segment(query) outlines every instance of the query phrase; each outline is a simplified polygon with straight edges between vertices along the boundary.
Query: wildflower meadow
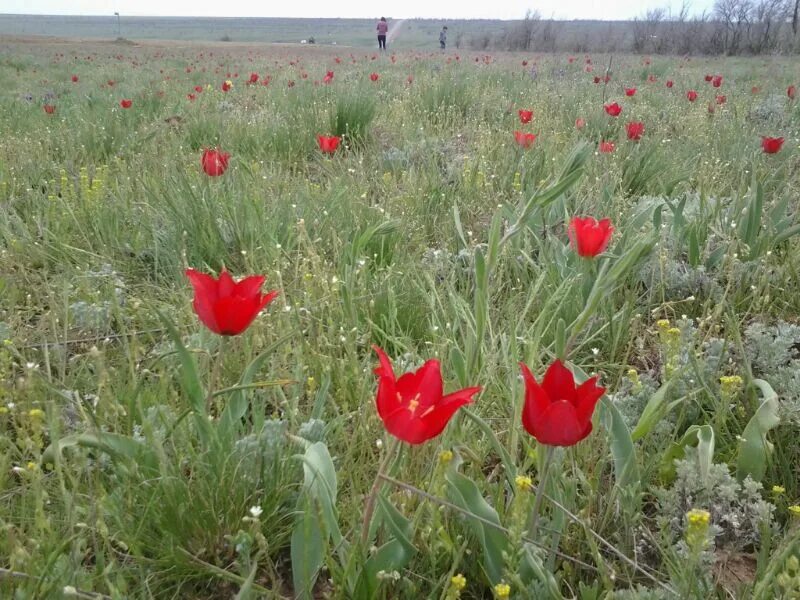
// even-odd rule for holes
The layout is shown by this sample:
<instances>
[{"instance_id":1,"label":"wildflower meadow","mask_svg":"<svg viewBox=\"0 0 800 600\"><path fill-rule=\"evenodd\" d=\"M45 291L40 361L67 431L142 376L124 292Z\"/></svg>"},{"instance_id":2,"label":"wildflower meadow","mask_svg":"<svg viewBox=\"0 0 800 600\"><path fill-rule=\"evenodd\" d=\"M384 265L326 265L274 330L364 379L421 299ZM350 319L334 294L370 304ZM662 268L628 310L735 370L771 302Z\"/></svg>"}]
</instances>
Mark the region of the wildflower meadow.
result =
<instances>
[{"instance_id":1,"label":"wildflower meadow","mask_svg":"<svg viewBox=\"0 0 800 600\"><path fill-rule=\"evenodd\" d=\"M800 64L794 57L718 58L588 54L484 53L257 45L5 42L0 69L0 598L171 599L546 599L617 600L800 598L800 100Z\"/></svg>"}]
</instances>

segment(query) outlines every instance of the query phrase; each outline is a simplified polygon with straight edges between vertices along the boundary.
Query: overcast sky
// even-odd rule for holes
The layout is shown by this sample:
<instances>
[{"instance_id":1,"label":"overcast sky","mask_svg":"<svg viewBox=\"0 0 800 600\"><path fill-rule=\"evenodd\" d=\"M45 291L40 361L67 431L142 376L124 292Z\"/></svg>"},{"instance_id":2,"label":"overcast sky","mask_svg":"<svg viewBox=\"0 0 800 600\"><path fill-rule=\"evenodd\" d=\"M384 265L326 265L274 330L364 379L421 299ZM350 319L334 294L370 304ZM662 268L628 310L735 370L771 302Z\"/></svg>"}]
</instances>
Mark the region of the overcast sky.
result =
<instances>
[{"instance_id":1,"label":"overcast sky","mask_svg":"<svg viewBox=\"0 0 800 600\"><path fill-rule=\"evenodd\" d=\"M511 19L521 18L528 7L535 7L545 17L568 19L625 19L640 15L648 8L671 5L677 12L683 0L548 0L535 3L523 0L489 0L485 1L465 0L405 0L395 3L370 0L305 0L298 2L279 2L275 0L227 0L223 2L204 2L200 0L1 0L0 13L91 15L109 15L117 11L124 15L254 17L377 17L383 15L396 18L478 18ZM691 12L699 12L710 7L714 0L692 0Z\"/></svg>"}]
</instances>

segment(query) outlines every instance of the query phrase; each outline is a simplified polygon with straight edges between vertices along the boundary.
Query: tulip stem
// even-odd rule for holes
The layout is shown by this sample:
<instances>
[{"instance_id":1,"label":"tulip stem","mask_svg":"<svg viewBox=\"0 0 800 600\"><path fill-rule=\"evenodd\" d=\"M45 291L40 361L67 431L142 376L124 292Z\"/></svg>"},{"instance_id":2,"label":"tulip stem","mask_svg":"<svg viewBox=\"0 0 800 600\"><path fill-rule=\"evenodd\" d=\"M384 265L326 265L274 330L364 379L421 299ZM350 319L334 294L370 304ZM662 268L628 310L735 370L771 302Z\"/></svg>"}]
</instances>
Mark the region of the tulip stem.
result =
<instances>
[{"instance_id":1,"label":"tulip stem","mask_svg":"<svg viewBox=\"0 0 800 600\"><path fill-rule=\"evenodd\" d=\"M361 544L366 549L369 539L369 535L370 527L378 494L383 484L382 476L386 475L389 468L399 446L399 440L393 436L389 435L389 441L387 445L385 455L380 465L366 502L364 516L361 533Z\"/></svg>"},{"instance_id":2,"label":"tulip stem","mask_svg":"<svg viewBox=\"0 0 800 600\"><path fill-rule=\"evenodd\" d=\"M552 460L554 455L555 447L547 445L540 480L536 491L536 495L532 512L529 537L536 540L536 535L541 505L545 494L545 490Z\"/></svg>"}]
</instances>

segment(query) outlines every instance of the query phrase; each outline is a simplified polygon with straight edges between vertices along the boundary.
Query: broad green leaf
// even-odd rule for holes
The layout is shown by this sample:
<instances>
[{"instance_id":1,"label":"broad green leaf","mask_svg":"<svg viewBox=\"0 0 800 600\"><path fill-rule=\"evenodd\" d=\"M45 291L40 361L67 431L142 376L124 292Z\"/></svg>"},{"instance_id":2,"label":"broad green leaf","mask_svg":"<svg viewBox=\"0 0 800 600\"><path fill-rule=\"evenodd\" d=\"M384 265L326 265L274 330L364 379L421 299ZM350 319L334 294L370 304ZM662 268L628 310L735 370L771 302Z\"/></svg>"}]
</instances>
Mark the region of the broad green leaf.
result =
<instances>
[{"instance_id":1,"label":"broad green leaf","mask_svg":"<svg viewBox=\"0 0 800 600\"><path fill-rule=\"evenodd\" d=\"M54 463L61 455L65 448L78 446L79 447L96 449L105 452L113 458L124 458L135 462L142 470L152 474L158 471L158 461L157 456L153 450L143 443L124 435L107 432L99 432L97 433L85 433L70 435L60 439L48 446L43 453L41 460L42 464Z\"/></svg>"},{"instance_id":2,"label":"broad green leaf","mask_svg":"<svg viewBox=\"0 0 800 600\"><path fill-rule=\"evenodd\" d=\"M666 399L672 380L668 380L650 397L631 435L632 441L638 441L647 435L666 412Z\"/></svg>"},{"instance_id":3,"label":"broad green leaf","mask_svg":"<svg viewBox=\"0 0 800 600\"><path fill-rule=\"evenodd\" d=\"M737 464L737 479L742 480L749 476L756 481L761 481L765 473L769 456L773 450L773 446L766 438L767 433L779 424L780 420L779 411L779 403L777 395L769 384L765 380L756 379L752 382L762 393L764 400L746 426L739 444L739 454Z\"/></svg>"},{"instance_id":4,"label":"broad green leaf","mask_svg":"<svg viewBox=\"0 0 800 600\"><path fill-rule=\"evenodd\" d=\"M482 496L478 487L474 482L457 471L458 461L454 460L445 476L448 484L447 489L448 496L453 504L466 511L500 527L500 521L497 513ZM504 562L502 554L508 550L508 540L506 534L497 527L493 527L481 521L467 517L467 521L478 539L482 549L482 564L490 583L494 585L501 582L503 575Z\"/></svg>"},{"instance_id":5,"label":"broad green leaf","mask_svg":"<svg viewBox=\"0 0 800 600\"><path fill-rule=\"evenodd\" d=\"M387 527L391 536L390 540L379 548L364 564L359 575L354 598L368 600L374 598L379 586L377 575L380 571L388 572L401 571L417 551L410 540L412 533L411 523L390 503L382 496L378 496L378 503L384 523Z\"/></svg>"},{"instance_id":6,"label":"broad green leaf","mask_svg":"<svg viewBox=\"0 0 800 600\"><path fill-rule=\"evenodd\" d=\"M341 540L335 509L337 486L335 469L325 443L317 442L308 446L302 458L304 471L304 483L302 492L297 505L297 513L291 539L291 557L294 589L298 598L310 598L318 575L324 561L325 549L332 539L334 545L338 545Z\"/></svg>"},{"instance_id":7,"label":"broad green leaf","mask_svg":"<svg viewBox=\"0 0 800 600\"><path fill-rule=\"evenodd\" d=\"M630 432L622 416L616 406L604 396L600 402L599 408L600 420L607 432L611 451L614 462L615 476L617 485L624 488L629 486L638 487L640 483L640 475L633 443Z\"/></svg>"}]
</instances>

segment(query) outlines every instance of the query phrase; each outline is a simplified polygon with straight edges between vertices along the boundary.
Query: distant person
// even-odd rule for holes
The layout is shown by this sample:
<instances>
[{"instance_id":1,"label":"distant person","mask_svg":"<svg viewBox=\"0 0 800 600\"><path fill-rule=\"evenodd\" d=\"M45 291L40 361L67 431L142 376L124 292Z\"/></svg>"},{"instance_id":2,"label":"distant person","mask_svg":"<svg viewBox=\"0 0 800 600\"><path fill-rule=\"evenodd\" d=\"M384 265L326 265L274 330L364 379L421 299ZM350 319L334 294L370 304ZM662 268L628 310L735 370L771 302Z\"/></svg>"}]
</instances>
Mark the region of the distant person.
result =
<instances>
[{"instance_id":1,"label":"distant person","mask_svg":"<svg viewBox=\"0 0 800 600\"><path fill-rule=\"evenodd\" d=\"M439 36L440 49L443 51L446 49L447 29L448 30L447 26L443 26Z\"/></svg>"},{"instance_id":2,"label":"distant person","mask_svg":"<svg viewBox=\"0 0 800 600\"><path fill-rule=\"evenodd\" d=\"M385 17L381 17L377 25L377 35L379 47L379 50L386 50L386 40L388 29L388 25Z\"/></svg>"}]
</instances>

